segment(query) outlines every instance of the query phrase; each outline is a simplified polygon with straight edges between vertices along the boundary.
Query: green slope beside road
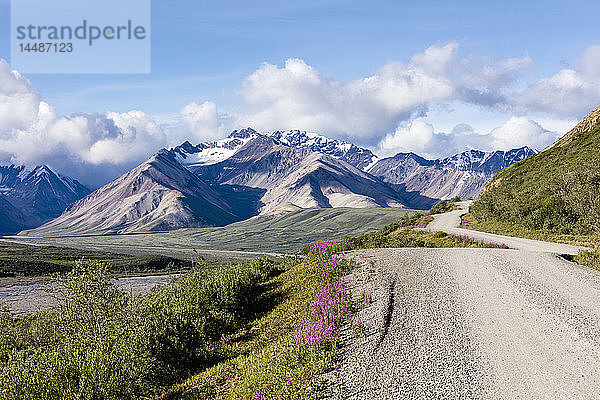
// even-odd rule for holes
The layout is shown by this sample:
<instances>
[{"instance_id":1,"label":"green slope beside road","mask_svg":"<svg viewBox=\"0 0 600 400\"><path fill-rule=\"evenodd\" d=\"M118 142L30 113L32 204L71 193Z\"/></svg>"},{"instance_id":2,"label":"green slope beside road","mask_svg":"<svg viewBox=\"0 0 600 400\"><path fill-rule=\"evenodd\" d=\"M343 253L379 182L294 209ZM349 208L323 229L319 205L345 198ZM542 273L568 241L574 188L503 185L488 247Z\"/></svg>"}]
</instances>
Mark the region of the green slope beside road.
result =
<instances>
[{"instance_id":1,"label":"green slope beside road","mask_svg":"<svg viewBox=\"0 0 600 400\"><path fill-rule=\"evenodd\" d=\"M537 231L547 234L566 235L592 235L600 233L600 123L600 109L597 109L554 145L538 154L530 157L509 167L495 175L479 198L471 207L472 214L482 224L493 224L511 227L516 231L522 230Z\"/></svg>"}]
</instances>

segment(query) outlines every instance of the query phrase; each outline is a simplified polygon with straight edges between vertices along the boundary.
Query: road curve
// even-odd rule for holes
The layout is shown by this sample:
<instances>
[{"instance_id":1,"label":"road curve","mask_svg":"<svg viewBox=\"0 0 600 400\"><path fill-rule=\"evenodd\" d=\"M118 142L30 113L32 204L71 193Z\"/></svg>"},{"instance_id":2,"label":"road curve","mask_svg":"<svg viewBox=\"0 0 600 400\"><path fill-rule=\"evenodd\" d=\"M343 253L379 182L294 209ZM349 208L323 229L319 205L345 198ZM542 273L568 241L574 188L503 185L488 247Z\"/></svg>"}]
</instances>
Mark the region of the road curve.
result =
<instances>
[{"instance_id":1,"label":"road curve","mask_svg":"<svg viewBox=\"0 0 600 400\"><path fill-rule=\"evenodd\" d=\"M505 244L511 248L515 249L538 252L546 252L570 255L576 255L578 251L586 248L583 247L528 239L499 235L467 229L457 228L460 224L461 216L468 212L469 207L472 201L463 201L458 203L460 209L442 214L436 214L434 220L426 226L426 230L431 231L442 231L448 233L460 235L465 235L474 239L486 241L501 244Z\"/></svg>"},{"instance_id":2,"label":"road curve","mask_svg":"<svg viewBox=\"0 0 600 400\"><path fill-rule=\"evenodd\" d=\"M519 250L453 248L449 249L372 249L353 252L360 266L350 277L352 287L358 296L363 290L372 291L373 302L356 316L364 323L366 335L357 337L355 329L346 326L343 336L342 359L339 370L327 376L330 383L323 397L362 399L600 399L600 273L565 260L556 254L575 251L567 247L517 241L506 244ZM446 230L445 216L430 229Z\"/></svg>"}]
</instances>

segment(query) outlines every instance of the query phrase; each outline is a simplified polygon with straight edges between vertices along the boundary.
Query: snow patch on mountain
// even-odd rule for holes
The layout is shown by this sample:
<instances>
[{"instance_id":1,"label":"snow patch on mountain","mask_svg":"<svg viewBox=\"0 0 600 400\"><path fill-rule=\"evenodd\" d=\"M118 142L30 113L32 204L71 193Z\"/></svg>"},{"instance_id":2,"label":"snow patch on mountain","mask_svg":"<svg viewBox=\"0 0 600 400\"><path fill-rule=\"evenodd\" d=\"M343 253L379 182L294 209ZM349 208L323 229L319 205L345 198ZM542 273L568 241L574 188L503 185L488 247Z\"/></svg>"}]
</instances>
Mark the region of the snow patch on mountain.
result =
<instances>
[{"instance_id":1,"label":"snow patch on mountain","mask_svg":"<svg viewBox=\"0 0 600 400\"><path fill-rule=\"evenodd\" d=\"M250 128L233 131L227 138L215 141L201 143L197 145L192 145L188 140L181 145L171 149L174 153L177 160L183 165L187 167L192 167L215 164L230 158L238 150L251 140L259 136L259 133Z\"/></svg>"},{"instance_id":2,"label":"snow patch on mountain","mask_svg":"<svg viewBox=\"0 0 600 400\"><path fill-rule=\"evenodd\" d=\"M291 130L283 131L277 130L267 134L271 137L288 146L307 149L329 155L347 162L352 165L366 172L370 166L377 162L378 157L369 150L341 140L333 139L320 135L316 133L298 130Z\"/></svg>"},{"instance_id":3,"label":"snow patch on mountain","mask_svg":"<svg viewBox=\"0 0 600 400\"><path fill-rule=\"evenodd\" d=\"M369 169L368 172L391 184L401 185L410 192L417 192L422 195L433 198L447 199L457 196L462 198L477 197L485 185L492 177L496 173L503 169L536 153L536 151L528 147L524 147L507 151L486 152L478 150L469 150L444 159L430 160L425 159L413 153L399 153L394 156L382 159Z\"/></svg>"}]
</instances>

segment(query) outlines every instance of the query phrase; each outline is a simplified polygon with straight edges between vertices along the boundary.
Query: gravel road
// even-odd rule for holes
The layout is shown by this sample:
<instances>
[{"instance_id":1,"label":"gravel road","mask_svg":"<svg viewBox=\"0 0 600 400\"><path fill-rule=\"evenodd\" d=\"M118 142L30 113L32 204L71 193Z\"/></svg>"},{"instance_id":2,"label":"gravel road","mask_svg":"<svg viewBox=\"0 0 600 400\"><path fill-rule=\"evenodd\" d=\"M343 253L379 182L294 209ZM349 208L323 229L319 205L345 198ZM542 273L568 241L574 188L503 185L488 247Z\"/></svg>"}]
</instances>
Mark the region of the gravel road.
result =
<instances>
[{"instance_id":1,"label":"gravel road","mask_svg":"<svg viewBox=\"0 0 600 400\"><path fill-rule=\"evenodd\" d=\"M353 254L361 265L350 277L354 292L373 291L373 302L358 314L366 329L366 334L357 336L348 326L343 335L342 363L338 371L329 375L330 385L324 396L329 398L380 399L591 399L600 398L600 273L565 260L557 254L572 254L578 250L574 247L494 236L517 250L487 249L375 249L358 251ZM453 211L431 224L430 229L440 230L455 229L446 220L459 214Z\"/></svg>"},{"instance_id":2,"label":"gravel road","mask_svg":"<svg viewBox=\"0 0 600 400\"><path fill-rule=\"evenodd\" d=\"M554 243L528 239L505 236L465 229L459 228L461 216L468 212L468 208L473 201L464 201L457 203L461 209L446 213L435 215L435 219L427 225L426 230L433 231L441 231L454 234L462 235L466 235L474 239L483 240L490 242L502 244L503 243L514 249L538 252L545 252L572 255L576 255L578 251L585 248L585 247Z\"/></svg>"}]
</instances>

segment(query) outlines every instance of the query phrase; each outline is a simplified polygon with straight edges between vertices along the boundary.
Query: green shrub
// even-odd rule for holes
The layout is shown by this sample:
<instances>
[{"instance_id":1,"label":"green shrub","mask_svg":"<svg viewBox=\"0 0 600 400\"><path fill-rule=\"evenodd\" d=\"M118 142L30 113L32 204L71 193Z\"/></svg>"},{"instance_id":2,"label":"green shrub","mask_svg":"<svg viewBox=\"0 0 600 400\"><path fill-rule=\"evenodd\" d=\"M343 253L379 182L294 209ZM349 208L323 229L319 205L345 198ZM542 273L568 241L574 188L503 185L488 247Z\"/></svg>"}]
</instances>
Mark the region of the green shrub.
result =
<instances>
[{"instance_id":1,"label":"green shrub","mask_svg":"<svg viewBox=\"0 0 600 400\"><path fill-rule=\"evenodd\" d=\"M0 396L7 398L47 399L72 398L92 399L131 398L141 392L147 392L149 384L146 379L150 375L151 365L148 361L148 354L141 349L135 328L139 323L130 299L110 283L107 267L99 262L78 262L73 270L61 278L49 289L62 301L56 309L21 319L5 315L0 328L3 336L12 336L13 345L0 370Z\"/></svg>"},{"instance_id":2,"label":"green shrub","mask_svg":"<svg viewBox=\"0 0 600 400\"><path fill-rule=\"evenodd\" d=\"M587 132L581 132L573 136L573 140L563 145L556 145L538 154L529 157L497 173L471 208L471 213L482 224L490 224L504 223L514 226L514 232L524 229L535 230L549 234L591 235L600 233L600 155L598 148L598 140L600 136L600 126L597 125Z\"/></svg>"},{"instance_id":3,"label":"green shrub","mask_svg":"<svg viewBox=\"0 0 600 400\"><path fill-rule=\"evenodd\" d=\"M583 250L579 252L577 256L573 259L579 264L590 267L595 269L600 270L600 249L597 248L592 250Z\"/></svg>"},{"instance_id":4,"label":"green shrub","mask_svg":"<svg viewBox=\"0 0 600 400\"><path fill-rule=\"evenodd\" d=\"M0 310L0 399L60 399L67 398L90 399L125 399L151 396L160 392L165 387L199 369L213 364L222 357L221 335L242 327L259 311L256 301L262 288L260 284L280 272L280 266L263 257L249 262L241 262L212 269L197 268L192 272L184 274L169 285L155 288L147 295L129 297L110 283L111 276L106 265L96 261L79 261L71 272L59 277L49 288L60 301L60 305L52 310L25 317L14 317L6 310Z\"/></svg>"}]
</instances>

